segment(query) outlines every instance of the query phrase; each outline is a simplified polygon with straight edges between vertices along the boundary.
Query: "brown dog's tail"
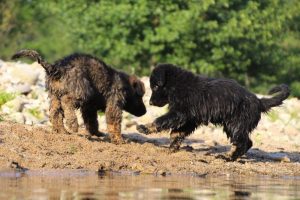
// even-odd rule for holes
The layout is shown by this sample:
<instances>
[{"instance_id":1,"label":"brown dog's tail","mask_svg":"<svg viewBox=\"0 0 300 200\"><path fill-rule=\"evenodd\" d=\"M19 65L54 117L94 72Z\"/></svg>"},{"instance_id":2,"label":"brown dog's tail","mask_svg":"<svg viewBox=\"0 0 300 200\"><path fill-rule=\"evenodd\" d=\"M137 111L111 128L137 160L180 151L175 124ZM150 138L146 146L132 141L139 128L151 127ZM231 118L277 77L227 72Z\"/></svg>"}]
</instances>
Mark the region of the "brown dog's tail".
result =
<instances>
[{"instance_id":1,"label":"brown dog's tail","mask_svg":"<svg viewBox=\"0 0 300 200\"><path fill-rule=\"evenodd\" d=\"M283 102L283 100L287 99L287 98L290 94L290 90L288 86L286 84L282 84L277 86L276 86L269 91L269 95L271 95L277 93L278 93L277 95L270 98L261 98L260 100L262 104L262 110L263 112L267 112L273 107L281 105Z\"/></svg>"},{"instance_id":2,"label":"brown dog's tail","mask_svg":"<svg viewBox=\"0 0 300 200\"><path fill-rule=\"evenodd\" d=\"M26 50L21 50L12 56L12 59L15 59L23 57L28 57L35 60L45 69L47 73L50 73L51 71L52 66L44 60L43 59L37 51L33 50L29 50L25 49Z\"/></svg>"}]
</instances>

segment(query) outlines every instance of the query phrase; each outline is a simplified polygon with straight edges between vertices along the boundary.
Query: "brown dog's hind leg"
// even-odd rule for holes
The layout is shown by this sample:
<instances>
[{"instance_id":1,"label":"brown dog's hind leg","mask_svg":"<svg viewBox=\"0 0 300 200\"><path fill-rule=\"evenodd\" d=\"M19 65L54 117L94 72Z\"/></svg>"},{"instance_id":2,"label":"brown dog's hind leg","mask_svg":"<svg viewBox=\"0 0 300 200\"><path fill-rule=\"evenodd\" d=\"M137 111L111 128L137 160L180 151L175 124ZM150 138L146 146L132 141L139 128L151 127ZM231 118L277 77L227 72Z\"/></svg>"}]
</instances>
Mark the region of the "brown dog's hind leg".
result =
<instances>
[{"instance_id":1,"label":"brown dog's hind leg","mask_svg":"<svg viewBox=\"0 0 300 200\"><path fill-rule=\"evenodd\" d=\"M52 132L55 133L65 134L69 134L65 128L64 129L63 118L63 112L61 108L61 105L60 101L56 96L52 95L51 97L50 95L50 104L49 115L50 121L52 125Z\"/></svg>"},{"instance_id":2,"label":"brown dog's hind leg","mask_svg":"<svg viewBox=\"0 0 300 200\"><path fill-rule=\"evenodd\" d=\"M105 113L106 116L107 130L110 135L112 143L119 144L125 143L125 142L122 137L121 132L122 111L117 105L112 102L109 102L109 103L107 106Z\"/></svg>"},{"instance_id":3,"label":"brown dog's hind leg","mask_svg":"<svg viewBox=\"0 0 300 200\"><path fill-rule=\"evenodd\" d=\"M72 98L66 95L61 98L61 102L62 108L64 112L64 117L66 121L66 125L73 133L77 133L78 131L78 127L79 127L76 114L75 112L75 108L74 103Z\"/></svg>"}]
</instances>

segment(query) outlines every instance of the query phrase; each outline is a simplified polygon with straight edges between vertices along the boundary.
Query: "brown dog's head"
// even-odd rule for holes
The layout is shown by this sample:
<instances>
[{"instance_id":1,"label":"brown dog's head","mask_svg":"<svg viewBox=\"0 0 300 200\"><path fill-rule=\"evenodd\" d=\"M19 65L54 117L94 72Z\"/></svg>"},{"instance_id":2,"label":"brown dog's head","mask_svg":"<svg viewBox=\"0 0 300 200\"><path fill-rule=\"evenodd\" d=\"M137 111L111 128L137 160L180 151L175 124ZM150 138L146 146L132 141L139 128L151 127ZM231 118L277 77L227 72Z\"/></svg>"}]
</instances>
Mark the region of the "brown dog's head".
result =
<instances>
[{"instance_id":1,"label":"brown dog's head","mask_svg":"<svg viewBox=\"0 0 300 200\"><path fill-rule=\"evenodd\" d=\"M132 75L130 76L129 77L129 85L130 87L126 89L125 101L124 110L136 116L141 116L145 114L146 112L146 108L143 101L143 96L145 93L145 87L142 81L139 80L136 76Z\"/></svg>"}]
</instances>

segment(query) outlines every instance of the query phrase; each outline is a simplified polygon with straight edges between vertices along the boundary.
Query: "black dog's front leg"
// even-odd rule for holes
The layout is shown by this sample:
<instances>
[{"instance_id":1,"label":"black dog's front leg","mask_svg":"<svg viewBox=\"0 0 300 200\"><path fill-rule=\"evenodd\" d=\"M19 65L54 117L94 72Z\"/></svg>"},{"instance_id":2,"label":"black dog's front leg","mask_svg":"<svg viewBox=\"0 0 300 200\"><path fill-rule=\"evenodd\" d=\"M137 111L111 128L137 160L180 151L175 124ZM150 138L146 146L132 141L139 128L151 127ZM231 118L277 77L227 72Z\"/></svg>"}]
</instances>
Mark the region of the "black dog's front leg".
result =
<instances>
[{"instance_id":1,"label":"black dog's front leg","mask_svg":"<svg viewBox=\"0 0 300 200\"><path fill-rule=\"evenodd\" d=\"M186 121L185 115L182 114L178 112L169 112L164 115L158 118L152 123L151 123L144 125L139 125L137 126L137 130L141 133L146 134L150 134L155 132L159 132L165 130L173 129L177 129L184 125Z\"/></svg>"}]
</instances>

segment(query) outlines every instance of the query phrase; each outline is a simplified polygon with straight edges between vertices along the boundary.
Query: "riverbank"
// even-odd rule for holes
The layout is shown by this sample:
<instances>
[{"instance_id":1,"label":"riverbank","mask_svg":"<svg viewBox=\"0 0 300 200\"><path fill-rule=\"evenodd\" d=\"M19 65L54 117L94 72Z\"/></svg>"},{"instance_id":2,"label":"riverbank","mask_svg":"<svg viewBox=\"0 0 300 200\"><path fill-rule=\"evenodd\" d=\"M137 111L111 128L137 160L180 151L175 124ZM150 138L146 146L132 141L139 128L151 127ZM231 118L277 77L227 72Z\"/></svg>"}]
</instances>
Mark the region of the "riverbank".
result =
<instances>
[{"instance_id":1,"label":"riverbank","mask_svg":"<svg viewBox=\"0 0 300 200\"><path fill-rule=\"evenodd\" d=\"M78 134L65 135L51 134L51 126L48 119L48 101L44 83L44 71L37 63L30 65L22 63L9 63L1 62L0 67L0 89L6 96L1 99L0 112L0 169L14 168L41 169L85 169L97 171L128 171L145 174L195 174L203 176L227 174L286 176L300 176L300 101L294 97L284 101L283 105L274 109L267 115L263 115L258 127L252 132L253 148L248 153L236 162L227 162L217 156L229 151L230 145L221 127L216 127L212 125L201 127L185 140L179 152L170 154L168 151L169 141L168 133L153 134L148 136L139 134L134 125L148 123L167 111L166 107L160 108L148 105L151 93L148 77L142 77L146 87L146 92L144 100L147 107L147 114L138 118L127 113L123 114L122 133L128 143L121 145L111 144L106 137L93 137L88 139L84 129L80 115L78 115L80 130ZM100 131L106 132L105 117L100 113L98 117L100 124Z\"/></svg>"}]
</instances>

